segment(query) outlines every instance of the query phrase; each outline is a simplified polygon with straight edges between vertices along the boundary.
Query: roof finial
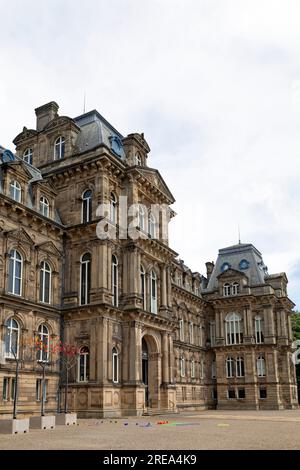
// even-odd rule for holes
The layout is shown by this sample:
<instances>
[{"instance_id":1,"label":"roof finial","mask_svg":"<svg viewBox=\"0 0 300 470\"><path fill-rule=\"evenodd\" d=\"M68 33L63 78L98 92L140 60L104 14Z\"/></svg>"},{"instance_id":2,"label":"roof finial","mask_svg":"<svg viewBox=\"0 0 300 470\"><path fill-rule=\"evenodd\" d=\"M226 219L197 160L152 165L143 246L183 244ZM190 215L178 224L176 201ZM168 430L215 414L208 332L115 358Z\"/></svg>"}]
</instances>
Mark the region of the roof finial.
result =
<instances>
[{"instance_id":1,"label":"roof finial","mask_svg":"<svg viewBox=\"0 0 300 470\"><path fill-rule=\"evenodd\" d=\"M241 244L241 239L240 230L240 226L238 223L238 243Z\"/></svg>"}]
</instances>

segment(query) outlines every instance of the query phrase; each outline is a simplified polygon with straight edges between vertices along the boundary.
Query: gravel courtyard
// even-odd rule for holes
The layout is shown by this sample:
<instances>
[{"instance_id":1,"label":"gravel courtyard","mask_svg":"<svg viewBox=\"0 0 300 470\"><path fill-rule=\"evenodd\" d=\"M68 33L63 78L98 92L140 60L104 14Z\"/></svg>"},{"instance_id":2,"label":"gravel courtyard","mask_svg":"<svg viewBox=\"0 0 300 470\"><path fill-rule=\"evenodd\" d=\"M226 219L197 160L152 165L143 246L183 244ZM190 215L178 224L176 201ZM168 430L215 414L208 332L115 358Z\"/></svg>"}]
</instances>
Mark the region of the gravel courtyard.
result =
<instances>
[{"instance_id":1,"label":"gravel courtyard","mask_svg":"<svg viewBox=\"0 0 300 470\"><path fill-rule=\"evenodd\" d=\"M32 430L29 434L12 436L0 435L0 450L7 450L17 449L22 450L131 450L143 449L147 450L200 449L300 449L300 410L287 410L285 411L245 411L241 412L227 411L206 411L195 413L166 416L135 418L112 420L93 419L89 420L79 420L78 425L71 427L58 426L55 430L47 431ZM168 424L156 424L163 420L168 420Z\"/></svg>"}]
</instances>

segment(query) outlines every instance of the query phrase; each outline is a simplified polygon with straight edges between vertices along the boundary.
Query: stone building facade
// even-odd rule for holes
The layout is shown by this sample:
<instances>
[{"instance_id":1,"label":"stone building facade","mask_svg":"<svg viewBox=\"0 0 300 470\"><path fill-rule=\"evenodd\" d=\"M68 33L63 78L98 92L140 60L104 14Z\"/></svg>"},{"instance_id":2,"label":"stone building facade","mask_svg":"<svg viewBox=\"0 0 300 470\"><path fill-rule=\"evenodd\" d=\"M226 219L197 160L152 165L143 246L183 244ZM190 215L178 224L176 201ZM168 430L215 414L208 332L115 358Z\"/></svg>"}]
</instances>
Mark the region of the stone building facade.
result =
<instances>
[{"instance_id":1,"label":"stone building facade","mask_svg":"<svg viewBox=\"0 0 300 470\"><path fill-rule=\"evenodd\" d=\"M148 166L149 147L143 135L135 133L124 137L95 110L73 119L58 114L58 104L52 102L36 109L36 129L25 129L15 138L16 154L0 148L0 313L1 335L0 366L0 417L11 414L15 379L16 357L19 361L18 404L20 414L38 413L43 389L46 396L46 409L50 412L59 408L64 397L65 365L69 366L68 406L82 417L120 416L212 408L247 409L279 409L296 407L298 403L294 366L292 362L291 302L286 293L286 274L269 275L258 250L250 244L239 244L220 251L216 264L207 263L205 276L192 272L168 245L168 222L175 215L171 208L174 198L159 172ZM44 366L46 377L44 388L41 379Z\"/></svg>"}]
</instances>

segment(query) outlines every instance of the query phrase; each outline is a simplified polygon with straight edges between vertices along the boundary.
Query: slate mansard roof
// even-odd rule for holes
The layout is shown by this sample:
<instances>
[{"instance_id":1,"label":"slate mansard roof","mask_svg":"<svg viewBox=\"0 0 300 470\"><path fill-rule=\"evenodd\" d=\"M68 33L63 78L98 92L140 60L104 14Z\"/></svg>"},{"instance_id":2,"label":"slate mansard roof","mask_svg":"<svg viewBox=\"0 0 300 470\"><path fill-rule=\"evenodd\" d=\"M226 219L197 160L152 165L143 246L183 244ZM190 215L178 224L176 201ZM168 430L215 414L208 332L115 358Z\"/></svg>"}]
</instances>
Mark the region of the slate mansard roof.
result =
<instances>
[{"instance_id":1,"label":"slate mansard roof","mask_svg":"<svg viewBox=\"0 0 300 470\"><path fill-rule=\"evenodd\" d=\"M264 263L261 253L251 244L238 244L226 248L220 249L219 254L207 287L206 291L215 291L218 287L218 277L227 269L231 269L238 271L247 276L248 280L249 286L261 285L265 283L265 279L268 274L266 265Z\"/></svg>"}]
</instances>

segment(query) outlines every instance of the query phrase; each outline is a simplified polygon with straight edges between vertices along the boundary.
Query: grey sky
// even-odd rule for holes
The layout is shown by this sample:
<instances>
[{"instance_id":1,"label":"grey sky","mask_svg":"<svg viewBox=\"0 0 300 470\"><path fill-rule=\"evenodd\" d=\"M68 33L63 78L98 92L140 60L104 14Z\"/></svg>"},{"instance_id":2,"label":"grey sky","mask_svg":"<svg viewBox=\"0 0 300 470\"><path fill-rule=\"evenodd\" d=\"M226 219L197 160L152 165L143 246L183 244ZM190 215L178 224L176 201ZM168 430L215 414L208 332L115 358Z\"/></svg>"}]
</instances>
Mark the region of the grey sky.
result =
<instances>
[{"instance_id":1,"label":"grey sky","mask_svg":"<svg viewBox=\"0 0 300 470\"><path fill-rule=\"evenodd\" d=\"M159 168L177 201L174 208L178 214L171 225L171 245L190 267L204 273L204 261L216 259L218 249L237 242L240 224L242 242L252 242L262 253L271 273L286 271L290 281L289 288L290 297L300 306L300 257L299 242L300 220L300 54L300 5L299 1L253 0L86 0L0 1L1 27L0 31L1 103L1 145L13 148L11 141L24 127L35 127L34 108L50 100L58 101L61 113L73 117L82 113L84 90L87 94L87 110L97 108L121 133L144 132L152 150L149 165Z\"/></svg>"}]
</instances>

